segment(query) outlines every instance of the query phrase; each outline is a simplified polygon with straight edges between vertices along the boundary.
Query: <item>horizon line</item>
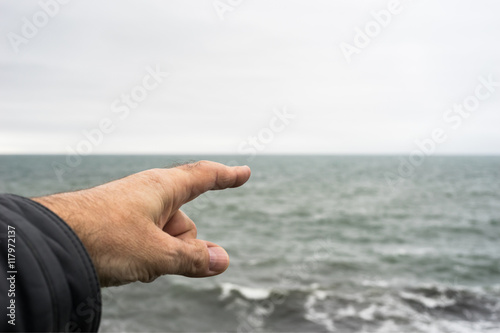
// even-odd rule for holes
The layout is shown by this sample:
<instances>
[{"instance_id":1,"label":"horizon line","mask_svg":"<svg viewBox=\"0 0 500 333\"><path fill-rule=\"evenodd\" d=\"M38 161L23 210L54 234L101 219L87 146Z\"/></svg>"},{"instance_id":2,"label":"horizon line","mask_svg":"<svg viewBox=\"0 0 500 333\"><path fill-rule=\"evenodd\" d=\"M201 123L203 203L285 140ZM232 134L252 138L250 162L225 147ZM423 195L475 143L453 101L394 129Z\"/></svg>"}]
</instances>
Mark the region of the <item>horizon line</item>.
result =
<instances>
[{"instance_id":1,"label":"horizon line","mask_svg":"<svg viewBox=\"0 0 500 333\"><path fill-rule=\"evenodd\" d=\"M206 152L202 153L199 152L195 153L185 152L187 153L142 153L138 152L124 153L102 153L83 155L74 154L56 153L4 153L0 152L0 156L79 156L83 157L116 156L189 156L193 155L200 156L239 156L243 158L251 157L256 158L260 156L341 156L392 156L397 157L410 155L407 152L403 153L332 153L325 152L323 153L309 153L305 152L291 153L262 153L253 155L247 154L217 153L213 152L209 153ZM469 156L500 157L500 153L438 153L434 154L424 155L425 157L454 156Z\"/></svg>"}]
</instances>

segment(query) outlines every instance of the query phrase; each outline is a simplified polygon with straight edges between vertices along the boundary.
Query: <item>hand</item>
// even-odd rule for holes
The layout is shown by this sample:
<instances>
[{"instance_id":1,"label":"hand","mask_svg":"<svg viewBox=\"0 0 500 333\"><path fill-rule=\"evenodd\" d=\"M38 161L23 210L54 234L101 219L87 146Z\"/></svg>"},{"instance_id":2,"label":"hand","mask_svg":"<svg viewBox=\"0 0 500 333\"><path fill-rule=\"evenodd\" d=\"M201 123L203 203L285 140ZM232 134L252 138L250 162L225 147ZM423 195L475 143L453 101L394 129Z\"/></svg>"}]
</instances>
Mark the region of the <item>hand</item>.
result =
<instances>
[{"instance_id":1,"label":"hand","mask_svg":"<svg viewBox=\"0 0 500 333\"><path fill-rule=\"evenodd\" d=\"M216 275L225 271L229 264L229 257L224 249L213 243L197 239L197 230L193 221L180 210L181 206L207 191L241 186L250 178L250 167L229 167L215 162L203 161L168 169L152 169L86 190L52 195L33 199L51 210L58 215L76 232L88 251L96 268L102 287L125 284L136 281L149 282L164 274L177 274L192 277L206 277Z\"/></svg>"}]
</instances>

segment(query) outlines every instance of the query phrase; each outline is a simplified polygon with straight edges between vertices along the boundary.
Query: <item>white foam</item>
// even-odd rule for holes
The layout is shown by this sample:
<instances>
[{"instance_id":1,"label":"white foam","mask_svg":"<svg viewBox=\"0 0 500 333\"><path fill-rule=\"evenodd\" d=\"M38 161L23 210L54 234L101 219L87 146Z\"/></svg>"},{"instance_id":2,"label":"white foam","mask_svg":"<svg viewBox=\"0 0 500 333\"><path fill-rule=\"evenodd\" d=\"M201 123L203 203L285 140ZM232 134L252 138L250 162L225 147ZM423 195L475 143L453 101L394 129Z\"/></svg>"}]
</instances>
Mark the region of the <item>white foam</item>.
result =
<instances>
[{"instance_id":1,"label":"white foam","mask_svg":"<svg viewBox=\"0 0 500 333\"><path fill-rule=\"evenodd\" d=\"M353 306L351 305L348 306L348 307L341 309L340 308L337 312L336 310L336 314L339 318L348 317L353 317L357 315L357 313Z\"/></svg>"},{"instance_id":2,"label":"white foam","mask_svg":"<svg viewBox=\"0 0 500 333\"><path fill-rule=\"evenodd\" d=\"M412 300L420 303L428 308L446 307L447 306L453 305L456 303L455 300L442 296L438 299L429 298L422 295L402 291L400 294L401 297L406 300Z\"/></svg>"},{"instance_id":3,"label":"white foam","mask_svg":"<svg viewBox=\"0 0 500 333\"><path fill-rule=\"evenodd\" d=\"M359 312L359 317L364 320L367 321L373 321L374 319L374 315L377 309L376 305L375 304L371 304L370 306L363 310Z\"/></svg>"},{"instance_id":4,"label":"white foam","mask_svg":"<svg viewBox=\"0 0 500 333\"><path fill-rule=\"evenodd\" d=\"M328 295L325 291L318 290L314 290L308 297L304 305L305 311L304 319L305 319L320 325L324 327L329 332L335 332L335 326L333 321L330 317L328 313L316 310L315 307L316 303L320 300L325 300Z\"/></svg>"},{"instance_id":5,"label":"white foam","mask_svg":"<svg viewBox=\"0 0 500 333\"><path fill-rule=\"evenodd\" d=\"M221 300L225 299L230 296L232 290L239 292L244 298L250 300L263 300L269 298L271 291L270 289L257 288L242 286L230 283L222 283L221 286L222 291L220 297Z\"/></svg>"}]
</instances>

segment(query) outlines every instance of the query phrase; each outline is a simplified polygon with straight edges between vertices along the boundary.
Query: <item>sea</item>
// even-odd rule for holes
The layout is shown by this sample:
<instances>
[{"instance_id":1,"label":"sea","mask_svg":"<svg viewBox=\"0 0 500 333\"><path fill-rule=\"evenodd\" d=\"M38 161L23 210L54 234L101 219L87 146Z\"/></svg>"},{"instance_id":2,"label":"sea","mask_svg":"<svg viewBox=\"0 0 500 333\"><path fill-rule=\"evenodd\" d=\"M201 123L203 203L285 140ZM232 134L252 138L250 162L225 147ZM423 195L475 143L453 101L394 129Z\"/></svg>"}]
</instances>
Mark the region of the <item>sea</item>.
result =
<instances>
[{"instance_id":1,"label":"sea","mask_svg":"<svg viewBox=\"0 0 500 333\"><path fill-rule=\"evenodd\" d=\"M404 156L84 156L77 158L62 156L0 156L0 191L30 196L87 188L153 167L164 167L205 159L231 164L248 164L253 171L250 180L240 188L207 193L182 208L197 224L199 237L222 245L230 255L231 263L227 271L218 277L195 279L178 276L164 276L149 284L141 283L103 289L103 305L100 332L334 332L387 333L391 332L460 333L500 332L500 156L431 156L411 161Z\"/></svg>"}]
</instances>

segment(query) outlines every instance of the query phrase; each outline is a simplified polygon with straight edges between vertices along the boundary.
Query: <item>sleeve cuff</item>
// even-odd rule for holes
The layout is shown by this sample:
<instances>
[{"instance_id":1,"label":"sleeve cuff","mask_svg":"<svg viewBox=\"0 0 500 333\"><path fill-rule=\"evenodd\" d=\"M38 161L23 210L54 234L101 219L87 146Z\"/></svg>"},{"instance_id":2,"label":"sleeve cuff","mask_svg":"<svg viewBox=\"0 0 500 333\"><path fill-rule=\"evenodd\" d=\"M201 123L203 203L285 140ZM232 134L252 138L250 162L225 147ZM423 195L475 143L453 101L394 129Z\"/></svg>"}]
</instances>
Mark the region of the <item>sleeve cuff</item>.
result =
<instances>
[{"instance_id":1,"label":"sleeve cuff","mask_svg":"<svg viewBox=\"0 0 500 333\"><path fill-rule=\"evenodd\" d=\"M101 315L101 299L99 283L94 266L84 246L76 234L61 218L44 206L27 198L14 195L0 195L0 231L1 239L2 267L0 287L2 294L1 309L0 314L3 318L2 331L50 331L55 332L70 331L97 332ZM14 260L7 261L8 253L7 239L12 237L12 232L8 235L8 229L14 232L15 243L9 246L15 245ZM15 290L13 297L4 297L13 286ZM12 316L12 299L15 305L14 316ZM15 325L9 324L10 317L14 318Z\"/></svg>"}]
</instances>

